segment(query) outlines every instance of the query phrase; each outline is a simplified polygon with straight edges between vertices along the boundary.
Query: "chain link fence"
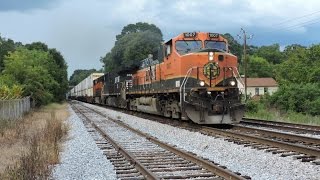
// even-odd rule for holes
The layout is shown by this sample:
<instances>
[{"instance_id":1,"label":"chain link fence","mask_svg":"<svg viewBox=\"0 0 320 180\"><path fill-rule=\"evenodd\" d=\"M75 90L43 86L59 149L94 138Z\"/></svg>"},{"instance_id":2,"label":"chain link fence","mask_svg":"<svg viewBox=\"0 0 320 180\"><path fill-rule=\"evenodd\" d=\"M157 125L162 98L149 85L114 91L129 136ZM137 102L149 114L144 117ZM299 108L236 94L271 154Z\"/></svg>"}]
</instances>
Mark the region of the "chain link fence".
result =
<instances>
[{"instance_id":1,"label":"chain link fence","mask_svg":"<svg viewBox=\"0 0 320 180\"><path fill-rule=\"evenodd\" d=\"M26 97L21 99L7 100L0 100L0 120L12 120L20 118L27 112L29 112L31 108L30 103L30 97Z\"/></svg>"}]
</instances>

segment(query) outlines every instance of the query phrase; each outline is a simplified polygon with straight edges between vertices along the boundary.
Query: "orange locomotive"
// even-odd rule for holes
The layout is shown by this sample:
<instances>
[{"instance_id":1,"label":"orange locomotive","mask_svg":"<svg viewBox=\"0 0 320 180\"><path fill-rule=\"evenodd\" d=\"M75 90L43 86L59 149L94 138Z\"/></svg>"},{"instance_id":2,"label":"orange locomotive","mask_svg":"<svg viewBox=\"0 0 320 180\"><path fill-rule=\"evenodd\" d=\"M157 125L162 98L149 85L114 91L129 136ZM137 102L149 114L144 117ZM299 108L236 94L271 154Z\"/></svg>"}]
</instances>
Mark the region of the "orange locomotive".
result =
<instances>
[{"instance_id":1,"label":"orange locomotive","mask_svg":"<svg viewBox=\"0 0 320 180\"><path fill-rule=\"evenodd\" d=\"M183 33L161 45L157 55L151 56L141 61L140 69L123 76L113 76L109 72L94 82L95 91L97 95L96 102L149 113L162 115L168 117L185 120L191 120L196 123L201 124L232 124L237 123L242 119L244 112L244 105L240 101L240 97L237 78L239 75L237 67L238 65L237 57L229 53L227 40L217 33L192 32L190 33ZM98 88L103 80L104 83L103 88Z\"/></svg>"}]
</instances>

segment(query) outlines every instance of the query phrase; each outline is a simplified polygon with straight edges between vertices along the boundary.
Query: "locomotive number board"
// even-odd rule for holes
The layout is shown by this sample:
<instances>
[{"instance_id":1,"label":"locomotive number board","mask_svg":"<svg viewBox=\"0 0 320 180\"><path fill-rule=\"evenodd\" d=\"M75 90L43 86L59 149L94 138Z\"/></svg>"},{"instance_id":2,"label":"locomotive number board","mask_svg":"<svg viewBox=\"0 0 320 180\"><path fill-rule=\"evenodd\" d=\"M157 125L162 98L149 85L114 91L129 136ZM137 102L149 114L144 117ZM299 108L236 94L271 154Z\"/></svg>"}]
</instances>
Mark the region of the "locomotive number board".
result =
<instances>
[{"instance_id":1,"label":"locomotive number board","mask_svg":"<svg viewBox=\"0 0 320 180\"><path fill-rule=\"evenodd\" d=\"M219 36L219 34L217 33L209 33L209 38L218 38Z\"/></svg>"},{"instance_id":2,"label":"locomotive number board","mask_svg":"<svg viewBox=\"0 0 320 180\"><path fill-rule=\"evenodd\" d=\"M184 38L192 38L196 37L197 33L195 32L186 32L188 33L184 33Z\"/></svg>"}]
</instances>

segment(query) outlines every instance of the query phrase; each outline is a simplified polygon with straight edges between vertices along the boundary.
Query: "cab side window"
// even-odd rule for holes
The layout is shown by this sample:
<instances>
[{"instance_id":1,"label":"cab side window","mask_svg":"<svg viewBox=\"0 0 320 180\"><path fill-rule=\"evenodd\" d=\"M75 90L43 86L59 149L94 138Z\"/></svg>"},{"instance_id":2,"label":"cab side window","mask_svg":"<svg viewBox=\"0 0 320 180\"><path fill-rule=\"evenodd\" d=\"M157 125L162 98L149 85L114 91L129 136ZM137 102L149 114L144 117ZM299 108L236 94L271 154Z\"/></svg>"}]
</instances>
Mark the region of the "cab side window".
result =
<instances>
[{"instance_id":1,"label":"cab side window","mask_svg":"<svg viewBox=\"0 0 320 180\"><path fill-rule=\"evenodd\" d=\"M168 57L172 52L172 40L168 41L165 45L165 57Z\"/></svg>"},{"instance_id":2,"label":"cab side window","mask_svg":"<svg viewBox=\"0 0 320 180\"><path fill-rule=\"evenodd\" d=\"M166 45L166 49L165 53L166 57L170 55L171 53L171 45Z\"/></svg>"}]
</instances>

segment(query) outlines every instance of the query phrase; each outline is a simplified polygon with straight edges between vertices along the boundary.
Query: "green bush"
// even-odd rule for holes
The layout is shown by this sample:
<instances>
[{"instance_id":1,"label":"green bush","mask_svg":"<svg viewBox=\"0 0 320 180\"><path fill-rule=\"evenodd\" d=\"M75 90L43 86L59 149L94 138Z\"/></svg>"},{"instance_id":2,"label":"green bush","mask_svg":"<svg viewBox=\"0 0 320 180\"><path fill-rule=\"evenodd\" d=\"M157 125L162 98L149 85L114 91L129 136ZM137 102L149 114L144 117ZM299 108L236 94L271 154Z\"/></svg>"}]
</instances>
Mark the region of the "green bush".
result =
<instances>
[{"instance_id":1,"label":"green bush","mask_svg":"<svg viewBox=\"0 0 320 180\"><path fill-rule=\"evenodd\" d=\"M319 115L320 113L320 85L317 83L309 83L305 84L292 84L280 86L279 90L272 96L271 96L270 100L271 104L275 105L275 106L287 111L291 111L304 113L314 115Z\"/></svg>"},{"instance_id":2,"label":"green bush","mask_svg":"<svg viewBox=\"0 0 320 180\"><path fill-rule=\"evenodd\" d=\"M250 100L246 103L246 111L249 112L257 112L259 107L257 106L259 106L258 102Z\"/></svg>"}]
</instances>

